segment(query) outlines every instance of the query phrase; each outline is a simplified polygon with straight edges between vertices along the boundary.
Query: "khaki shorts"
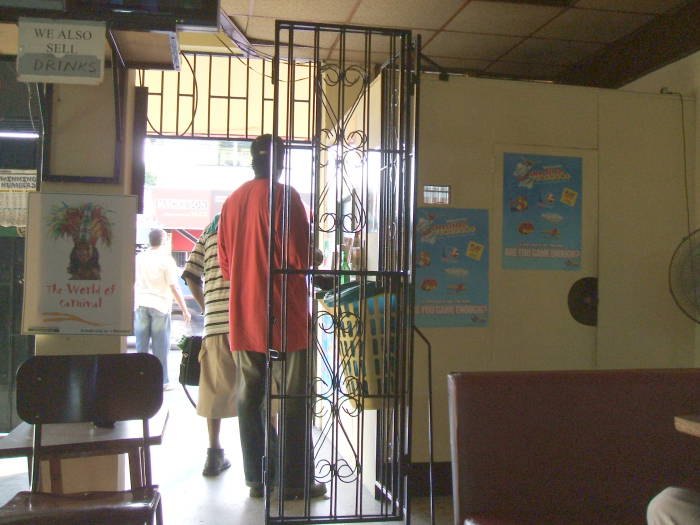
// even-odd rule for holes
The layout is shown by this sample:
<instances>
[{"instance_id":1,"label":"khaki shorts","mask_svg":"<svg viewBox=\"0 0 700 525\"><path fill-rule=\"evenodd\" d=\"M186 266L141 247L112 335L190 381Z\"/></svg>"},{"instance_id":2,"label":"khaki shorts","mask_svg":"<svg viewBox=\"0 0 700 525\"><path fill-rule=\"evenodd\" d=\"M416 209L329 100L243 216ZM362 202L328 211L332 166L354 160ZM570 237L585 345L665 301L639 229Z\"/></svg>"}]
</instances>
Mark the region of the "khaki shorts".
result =
<instances>
[{"instance_id":1,"label":"khaki shorts","mask_svg":"<svg viewBox=\"0 0 700 525\"><path fill-rule=\"evenodd\" d=\"M204 338L199 355L199 360L201 369L197 410L198 415L209 418L225 418L237 416L237 385L238 375L229 343L228 334L216 334Z\"/></svg>"}]
</instances>

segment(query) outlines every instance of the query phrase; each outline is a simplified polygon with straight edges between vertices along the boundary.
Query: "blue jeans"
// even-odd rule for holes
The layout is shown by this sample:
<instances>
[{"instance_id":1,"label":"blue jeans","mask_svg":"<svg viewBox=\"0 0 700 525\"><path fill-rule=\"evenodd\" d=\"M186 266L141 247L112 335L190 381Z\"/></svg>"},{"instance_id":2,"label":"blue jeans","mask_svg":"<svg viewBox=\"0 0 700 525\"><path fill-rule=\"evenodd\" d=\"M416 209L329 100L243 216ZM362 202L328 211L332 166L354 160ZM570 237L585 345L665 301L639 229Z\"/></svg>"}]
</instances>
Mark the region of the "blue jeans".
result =
<instances>
[{"instance_id":1,"label":"blue jeans","mask_svg":"<svg viewBox=\"0 0 700 525\"><path fill-rule=\"evenodd\" d=\"M170 346L171 317L169 313L165 314L155 309L148 307L138 307L135 312L134 324L134 328L136 347L137 352L149 353L149 340L152 353L160 360L163 370L163 379L164 383L169 383L168 370L168 353Z\"/></svg>"}]
</instances>

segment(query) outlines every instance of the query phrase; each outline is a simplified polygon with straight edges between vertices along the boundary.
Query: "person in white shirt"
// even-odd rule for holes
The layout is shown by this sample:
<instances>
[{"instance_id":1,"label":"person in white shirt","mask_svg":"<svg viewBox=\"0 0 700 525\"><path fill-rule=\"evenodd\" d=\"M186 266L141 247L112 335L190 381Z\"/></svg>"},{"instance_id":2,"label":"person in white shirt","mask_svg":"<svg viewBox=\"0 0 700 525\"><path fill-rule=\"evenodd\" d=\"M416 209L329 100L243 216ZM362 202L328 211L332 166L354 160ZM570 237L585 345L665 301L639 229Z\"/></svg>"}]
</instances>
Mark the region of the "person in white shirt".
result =
<instances>
[{"instance_id":1,"label":"person in white shirt","mask_svg":"<svg viewBox=\"0 0 700 525\"><path fill-rule=\"evenodd\" d=\"M149 249L136 255L135 276L135 306L134 329L137 352L149 353L149 342L152 353L162 362L164 388L169 389L169 381L167 359L170 346L170 331L172 302L174 297L181 308L185 322L190 323L191 316L178 285L177 267L171 255L163 246L164 230L154 229L149 232Z\"/></svg>"},{"instance_id":2,"label":"person in white shirt","mask_svg":"<svg viewBox=\"0 0 700 525\"><path fill-rule=\"evenodd\" d=\"M700 524L700 493L692 489L679 487L667 487L654 497L647 506L647 521L648 525L696 525Z\"/></svg>"}]
</instances>

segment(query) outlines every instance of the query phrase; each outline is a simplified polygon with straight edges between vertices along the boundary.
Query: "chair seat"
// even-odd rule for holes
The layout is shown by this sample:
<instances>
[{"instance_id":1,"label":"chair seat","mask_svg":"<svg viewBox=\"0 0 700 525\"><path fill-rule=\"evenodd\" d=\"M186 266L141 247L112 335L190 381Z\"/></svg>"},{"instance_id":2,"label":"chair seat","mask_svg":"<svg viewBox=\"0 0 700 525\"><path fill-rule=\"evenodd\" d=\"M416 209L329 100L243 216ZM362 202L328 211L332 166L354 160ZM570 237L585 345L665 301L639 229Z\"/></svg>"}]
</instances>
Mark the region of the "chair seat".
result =
<instances>
[{"instance_id":1,"label":"chair seat","mask_svg":"<svg viewBox=\"0 0 700 525\"><path fill-rule=\"evenodd\" d=\"M73 525L83 523L118 524L145 523L152 517L160 502L160 494L156 489L138 488L128 491L112 491L76 493L72 494L34 493L27 491L19 492L0 509L0 524L5 525Z\"/></svg>"}]
</instances>

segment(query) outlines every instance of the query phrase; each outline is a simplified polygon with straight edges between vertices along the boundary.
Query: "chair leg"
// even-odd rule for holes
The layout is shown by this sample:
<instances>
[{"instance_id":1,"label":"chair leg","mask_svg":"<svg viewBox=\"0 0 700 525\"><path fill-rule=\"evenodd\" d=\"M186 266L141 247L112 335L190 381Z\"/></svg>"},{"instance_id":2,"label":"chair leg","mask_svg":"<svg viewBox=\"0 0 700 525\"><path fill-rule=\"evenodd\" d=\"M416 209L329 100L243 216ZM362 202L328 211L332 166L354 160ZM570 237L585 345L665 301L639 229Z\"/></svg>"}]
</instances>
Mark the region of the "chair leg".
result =
<instances>
[{"instance_id":1,"label":"chair leg","mask_svg":"<svg viewBox=\"0 0 700 525\"><path fill-rule=\"evenodd\" d=\"M159 525L163 525L162 508L162 499L158 504L156 511L156 524Z\"/></svg>"}]
</instances>

